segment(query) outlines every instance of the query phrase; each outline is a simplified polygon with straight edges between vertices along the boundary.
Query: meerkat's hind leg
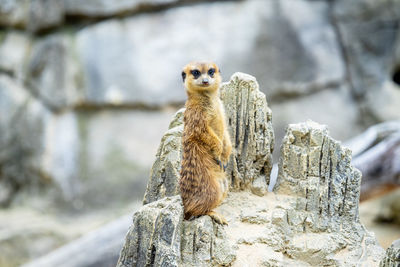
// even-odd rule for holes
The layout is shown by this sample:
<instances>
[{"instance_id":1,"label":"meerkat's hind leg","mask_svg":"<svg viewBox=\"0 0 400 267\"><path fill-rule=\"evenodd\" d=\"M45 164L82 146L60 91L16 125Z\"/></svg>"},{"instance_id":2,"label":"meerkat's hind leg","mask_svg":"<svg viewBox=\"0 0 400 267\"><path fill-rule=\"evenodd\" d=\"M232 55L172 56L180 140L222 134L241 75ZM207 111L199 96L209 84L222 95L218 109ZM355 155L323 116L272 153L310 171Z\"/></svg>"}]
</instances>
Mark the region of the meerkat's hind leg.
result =
<instances>
[{"instance_id":1,"label":"meerkat's hind leg","mask_svg":"<svg viewBox=\"0 0 400 267\"><path fill-rule=\"evenodd\" d=\"M208 215L216 222L222 225L228 225L228 223L226 219L220 214L214 211L211 211L206 214L207 215Z\"/></svg>"}]
</instances>

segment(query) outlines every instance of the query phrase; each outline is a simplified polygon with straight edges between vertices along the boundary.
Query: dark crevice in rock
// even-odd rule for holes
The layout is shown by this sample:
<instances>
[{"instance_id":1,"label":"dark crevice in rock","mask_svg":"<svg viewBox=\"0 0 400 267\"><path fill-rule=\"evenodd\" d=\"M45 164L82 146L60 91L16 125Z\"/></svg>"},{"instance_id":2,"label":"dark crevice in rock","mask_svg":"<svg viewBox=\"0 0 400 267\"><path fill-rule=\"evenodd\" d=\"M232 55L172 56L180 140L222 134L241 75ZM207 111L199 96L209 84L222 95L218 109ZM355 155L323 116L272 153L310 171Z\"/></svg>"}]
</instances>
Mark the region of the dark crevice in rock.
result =
<instances>
[{"instance_id":1,"label":"dark crevice in rock","mask_svg":"<svg viewBox=\"0 0 400 267\"><path fill-rule=\"evenodd\" d=\"M177 109L183 106L184 102L170 102L164 106L164 104L160 105L153 105L145 103L129 103L127 102L119 104L114 105L110 103L96 103L84 102L86 103L76 104L73 108L78 111L98 111L107 109L108 110L130 110L153 111L161 111L171 109Z\"/></svg>"},{"instance_id":2,"label":"dark crevice in rock","mask_svg":"<svg viewBox=\"0 0 400 267\"><path fill-rule=\"evenodd\" d=\"M65 7L59 17L60 21L49 24L48 25L44 24L39 26L31 27L30 23L34 18L28 18L27 21L21 24L9 25L0 25L0 31L18 30L25 31L26 33L41 37L53 34L71 28L71 27L79 29L99 23L114 19L122 19L140 15L143 14L148 14L162 12L169 9L206 3L215 2L232 2L237 0L178 0L174 1L167 1L163 3L159 1L155 3L143 3L135 4L131 7L126 7L123 9L116 11L103 11L99 10L95 11L81 10L69 10Z\"/></svg>"},{"instance_id":3,"label":"dark crevice in rock","mask_svg":"<svg viewBox=\"0 0 400 267\"><path fill-rule=\"evenodd\" d=\"M9 77L15 79L15 77L16 79L15 74L13 70L9 70L0 68L0 74L3 74L9 76Z\"/></svg>"},{"instance_id":4,"label":"dark crevice in rock","mask_svg":"<svg viewBox=\"0 0 400 267\"><path fill-rule=\"evenodd\" d=\"M400 89L400 65L396 67L395 66L392 76L392 80Z\"/></svg>"}]
</instances>

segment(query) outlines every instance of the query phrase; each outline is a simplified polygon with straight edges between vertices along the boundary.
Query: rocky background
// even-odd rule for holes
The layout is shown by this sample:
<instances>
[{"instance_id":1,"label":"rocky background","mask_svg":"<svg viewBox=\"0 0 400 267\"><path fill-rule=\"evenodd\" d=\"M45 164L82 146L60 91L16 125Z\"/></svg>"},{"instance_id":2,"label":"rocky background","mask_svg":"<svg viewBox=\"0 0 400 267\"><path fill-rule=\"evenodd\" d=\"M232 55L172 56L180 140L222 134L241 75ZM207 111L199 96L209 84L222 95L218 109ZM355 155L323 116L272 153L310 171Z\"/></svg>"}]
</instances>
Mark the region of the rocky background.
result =
<instances>
[{"instance_id":1,"label":"rocky background","mask_svg":"<svg viewBox=\"0 0 400 267\"><path fill-rule=\"evenodd\" d=\"M309 119L329 125L332 137L343 141L375 123L400 118L400 0L318 1L292 0L203 1L197 0L95 0L89 1L67 0L0 0L0 206L0 266L14 266L44 254L134 208L142 199L158 144L176 110L183 106L186 97L180 81L180 70L188 61L202 59L216 61L220 66L225 81L236 71L248 72L256 77L272 111L277 147L288 123Z\"/></svg>"}]
</instances>

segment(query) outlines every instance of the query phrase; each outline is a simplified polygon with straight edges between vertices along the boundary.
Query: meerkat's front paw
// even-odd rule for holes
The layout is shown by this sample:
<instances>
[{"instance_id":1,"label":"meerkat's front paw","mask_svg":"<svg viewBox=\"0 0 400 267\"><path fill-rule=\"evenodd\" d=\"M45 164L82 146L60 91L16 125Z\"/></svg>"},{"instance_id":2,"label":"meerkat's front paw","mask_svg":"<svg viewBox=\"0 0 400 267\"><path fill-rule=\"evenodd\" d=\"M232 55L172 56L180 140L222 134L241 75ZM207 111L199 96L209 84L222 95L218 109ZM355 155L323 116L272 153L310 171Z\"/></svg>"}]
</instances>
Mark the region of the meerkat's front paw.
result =
<instances>
[{"instance_id":1,"label":"meerkat's front paw","mask_svg":"<svg viewBox=\"0 0 400 267\"><path fill-rule=\"evenodd\" d=\"M221 160L216 158L214 159L217 165L220 165L218 166L222 169L224 169L224 166Z\"/></svg>"},{"instance_id":2,"label":"meerkat's front paw","mask_svg":"<svg viewBox=\"0 0 400 267\"><path fill-rule=\"evenodd\" d=\"M224 225L228 225L228 223L226 219L221 215L218 213L214 211L210 211L207 215L209 215L213 220L219 224Z\"/></svg>"}]
</instances>

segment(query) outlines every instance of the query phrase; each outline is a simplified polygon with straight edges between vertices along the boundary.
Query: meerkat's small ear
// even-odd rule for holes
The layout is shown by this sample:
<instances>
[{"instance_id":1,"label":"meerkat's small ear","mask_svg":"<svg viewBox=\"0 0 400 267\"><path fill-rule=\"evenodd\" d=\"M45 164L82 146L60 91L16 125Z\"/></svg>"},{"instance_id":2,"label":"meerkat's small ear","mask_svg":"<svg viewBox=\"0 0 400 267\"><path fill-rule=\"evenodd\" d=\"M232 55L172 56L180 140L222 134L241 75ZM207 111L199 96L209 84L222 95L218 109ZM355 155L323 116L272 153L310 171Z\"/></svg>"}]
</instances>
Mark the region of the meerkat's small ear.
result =
<instances>
[{"instance_id":1,"label":"meerkat's small ear","mask_svg":"<svg viewBox=\"0 0 400 267\"><path fill-rule=\"evenodd\" d=\"M186 74L187 73L183 72L181 73L183 81L184 82L185 82Z\"/></svg>"}]
</instances>

